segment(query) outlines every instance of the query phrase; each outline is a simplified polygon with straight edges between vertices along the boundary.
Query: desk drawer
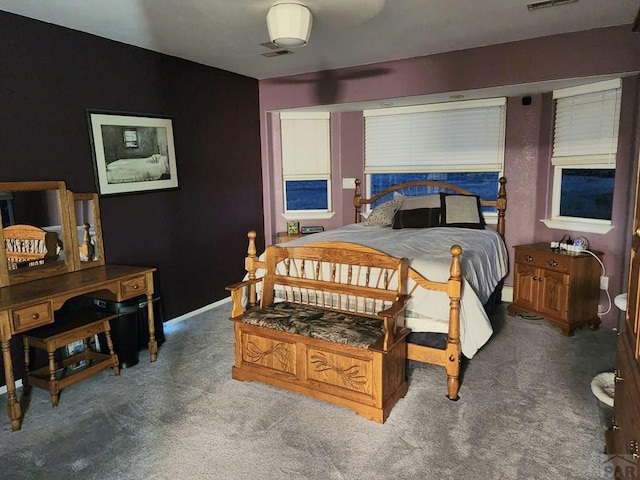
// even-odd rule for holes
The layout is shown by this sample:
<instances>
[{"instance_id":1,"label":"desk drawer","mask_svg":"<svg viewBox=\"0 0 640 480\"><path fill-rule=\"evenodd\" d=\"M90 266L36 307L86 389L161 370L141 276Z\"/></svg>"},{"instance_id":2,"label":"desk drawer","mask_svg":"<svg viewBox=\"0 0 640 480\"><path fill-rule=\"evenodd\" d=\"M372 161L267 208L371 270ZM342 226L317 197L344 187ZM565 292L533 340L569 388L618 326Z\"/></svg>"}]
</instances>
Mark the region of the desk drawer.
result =
<instances>
[{"instance_id":1,"label":"desk drawer","mask_svg":"<svg viewBox=\"0 0 640 480\"><path fill-rule=\"evenodd\" d=\"M20 333L36 327L48 324L53 323L54 319L51 304L50 302L43 303L23 308L14 310L12 312L13 329L14 333Z\"/></svg>"},{"instance_id":2,"label":"desk drawer","mask_svg":"<svg viewBox=\"0 0 640 480\"><path fill-rule=\"evenodd\" d=\"M120 282L120 293L123 300L144 294L146 294L146 276L135 277L135 278Z\"/></svg>"}]
</instances>

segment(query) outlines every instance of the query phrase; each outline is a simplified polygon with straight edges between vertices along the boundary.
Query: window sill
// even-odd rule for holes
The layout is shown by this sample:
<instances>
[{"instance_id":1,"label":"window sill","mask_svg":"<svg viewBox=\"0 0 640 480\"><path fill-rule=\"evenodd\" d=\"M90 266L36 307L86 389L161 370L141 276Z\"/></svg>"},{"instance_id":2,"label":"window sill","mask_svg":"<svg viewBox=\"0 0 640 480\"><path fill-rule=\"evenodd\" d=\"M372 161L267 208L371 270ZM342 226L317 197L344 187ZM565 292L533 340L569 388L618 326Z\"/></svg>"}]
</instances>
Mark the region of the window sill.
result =
<instances>
[{"instance_id":1,"label":"window sill","mask_svg":"<svg viewBox=\"0 0 640 480\"><path fill-rule=\"evenodd\" d=\"M575 219L571 220L559 219L541 219L540 221L545 224L548 228L555 229L575 231L588 233L605 234L614 228L613 224L594 221L590 221L586 219Z\"/></svg>"},{"instance_id":2,"label":"window sill","mask_svg":"<svg viewBox=\"0 0 640 480\"><path fill-rule=\"evenodd\" d=\"M328 219L332 218L335 214L335 212L310 212L301 211L297 212L282 213L282 215L286 220L291 221L310 219Z\"/></svg>"}]
</instances>

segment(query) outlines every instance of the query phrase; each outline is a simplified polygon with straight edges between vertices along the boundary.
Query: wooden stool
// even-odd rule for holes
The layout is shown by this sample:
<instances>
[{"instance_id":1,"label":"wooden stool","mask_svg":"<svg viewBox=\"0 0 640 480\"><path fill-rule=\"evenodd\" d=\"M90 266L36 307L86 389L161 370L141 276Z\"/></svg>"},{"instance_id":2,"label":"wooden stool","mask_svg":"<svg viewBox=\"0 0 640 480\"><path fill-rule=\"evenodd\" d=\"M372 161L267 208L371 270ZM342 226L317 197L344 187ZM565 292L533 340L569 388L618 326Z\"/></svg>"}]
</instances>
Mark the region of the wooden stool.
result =
<instances>
[{"instance_id":1,"label":"wooden stool","mask_svg":"<svg viewBox=\"0 0 640 480\"><path fill-rule=\"evenodd\" d=\"M118 358L113 349L113 345L110 334L110 319L117 317L117 314L109 314L88 309L81 309L56 316L55 323L43 326L27 332L23 336L25 370L24 385L26 394L30 393L30 387L35 386L49 391L51 395L52 406L57 406L60 391L107 368L112 367L116 376L120 373ZM46 351L48 355L48 366L29 372L30 358L30 347L38 348ZM84 350L58 362L54 359L56 350L77 341L83 341ZM88 339L99 333L105 333L109 354L92 351L89 347ZM84 365L72 370L68 367L83 361Z\"/></svg>"}]
</instances>

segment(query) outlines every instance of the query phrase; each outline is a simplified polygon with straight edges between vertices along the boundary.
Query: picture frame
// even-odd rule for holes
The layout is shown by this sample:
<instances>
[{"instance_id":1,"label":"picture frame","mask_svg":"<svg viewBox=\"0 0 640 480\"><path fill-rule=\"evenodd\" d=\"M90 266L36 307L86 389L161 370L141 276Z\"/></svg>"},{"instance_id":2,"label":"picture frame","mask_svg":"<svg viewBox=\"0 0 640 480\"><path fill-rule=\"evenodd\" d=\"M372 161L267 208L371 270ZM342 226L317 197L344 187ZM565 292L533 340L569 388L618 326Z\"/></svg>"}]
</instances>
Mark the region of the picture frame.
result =
<instances>
[{"instance_id":1,"label":"picture frame","mask_svg":"<svg viewBox=\"0 0 640 480\"><path fill-rule=\"evenodd\" d=\"M172 120L171 118L151 115L93 110L87 110L94 169L97 191L102 196L146 192L179 188Z\"/></svg>"},{"instance_id":2,"label":"picture frame","mask_svg":"<svg viewBox=\"0 0 640 480\"><path fill-rule=\"evenodd\" d=\"M287 234L290 235L295 235L299 234L299 222L297 221L288 221L287 224Z\"/></svg>"}]
</instances>

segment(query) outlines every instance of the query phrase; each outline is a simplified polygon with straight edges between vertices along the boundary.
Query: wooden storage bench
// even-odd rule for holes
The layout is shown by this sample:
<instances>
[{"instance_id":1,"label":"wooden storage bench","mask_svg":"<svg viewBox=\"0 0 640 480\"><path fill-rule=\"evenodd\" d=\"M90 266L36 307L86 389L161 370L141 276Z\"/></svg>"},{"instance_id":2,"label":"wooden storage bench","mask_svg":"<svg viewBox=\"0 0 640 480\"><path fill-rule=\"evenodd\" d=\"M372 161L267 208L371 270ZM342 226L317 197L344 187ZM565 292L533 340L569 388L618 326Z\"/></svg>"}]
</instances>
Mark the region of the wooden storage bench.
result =
<instances>
[{"instance_id":1,"label":"wooden storage bench","mask_svg":"<svg viewBox=\"0 0 640 480\"><path fill-rule=\"evenodd\" d=\"M367 418L381 423L385 421L395 403L407 393L407 383L405 371L407 329L397 326L405 309L408 267L408 259L391 257L371 248L340 242L319 242L297 247L269 246L264 255L265 273L260 279L253 278L227 287L232 293L233 304L232 319L235 323L235 364L232 370L232 378L247 381L256 380L346 407ZM247 288L254 292L259 282L261 294L260 304L244 309L243 304Z\"/></svg>"}]
</instances>

